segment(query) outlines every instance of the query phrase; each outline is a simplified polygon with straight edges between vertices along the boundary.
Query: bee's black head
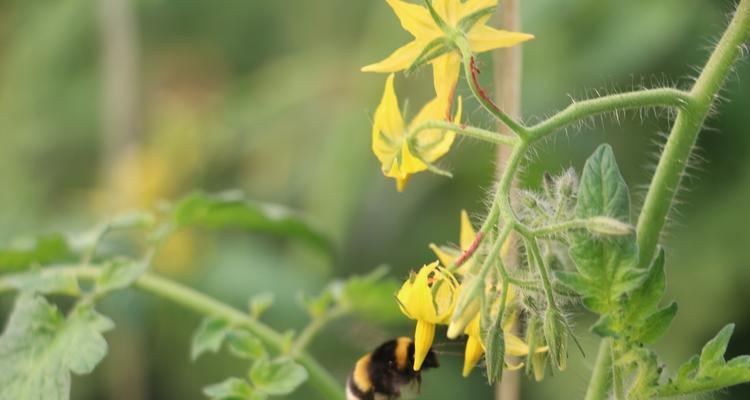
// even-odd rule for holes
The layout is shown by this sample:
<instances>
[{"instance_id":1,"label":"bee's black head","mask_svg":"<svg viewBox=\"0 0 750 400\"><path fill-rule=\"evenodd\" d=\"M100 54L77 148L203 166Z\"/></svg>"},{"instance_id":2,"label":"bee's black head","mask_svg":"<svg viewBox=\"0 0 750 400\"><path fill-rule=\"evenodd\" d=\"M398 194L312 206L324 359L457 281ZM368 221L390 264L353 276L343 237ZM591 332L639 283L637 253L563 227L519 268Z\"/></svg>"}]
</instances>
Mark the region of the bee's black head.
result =
<instances>
[{"instance_id":1,"label":"bee's black head","mask_svg":"<svg viewBox=\"0 0 750 400\"><path fill-rule=\"evenodd\" d=\"M425 359L422 365L422 370L439 367L439 362L437 356L437 354L431 349L430 349L427 354ZM411 361L413 364L413 351L412 349L411 355L412 353ZM411 347L413 349L413 343Z\"/></svg>"}]
</instances>

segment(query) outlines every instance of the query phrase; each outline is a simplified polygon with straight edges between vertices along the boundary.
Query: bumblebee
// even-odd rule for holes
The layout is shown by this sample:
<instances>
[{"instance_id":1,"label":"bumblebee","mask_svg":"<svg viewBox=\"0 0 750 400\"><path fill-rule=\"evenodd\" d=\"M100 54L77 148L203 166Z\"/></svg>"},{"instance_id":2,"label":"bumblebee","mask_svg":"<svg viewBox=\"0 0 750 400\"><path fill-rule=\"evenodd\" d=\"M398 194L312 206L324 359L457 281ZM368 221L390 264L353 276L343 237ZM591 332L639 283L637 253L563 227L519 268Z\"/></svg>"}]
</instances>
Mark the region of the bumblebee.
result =
<instances>
[{"instance_id":1,"label":"bumblebee","mask_svg":"<svg viewBox=\"0 0 750 400\"><path fill-rule=\"evenodd\" d=\"M400 337L384 343L378 347L374 351L363 356L357 361L348 379L346 388L347 400L389 400L414 398L419 394L421 383L421 371L414 371L413 368L415 347L413 341L407 337ZM436 355L431 348L422 366L422 370L439 367L439 363Z\"/></svg>"}]
</instances>

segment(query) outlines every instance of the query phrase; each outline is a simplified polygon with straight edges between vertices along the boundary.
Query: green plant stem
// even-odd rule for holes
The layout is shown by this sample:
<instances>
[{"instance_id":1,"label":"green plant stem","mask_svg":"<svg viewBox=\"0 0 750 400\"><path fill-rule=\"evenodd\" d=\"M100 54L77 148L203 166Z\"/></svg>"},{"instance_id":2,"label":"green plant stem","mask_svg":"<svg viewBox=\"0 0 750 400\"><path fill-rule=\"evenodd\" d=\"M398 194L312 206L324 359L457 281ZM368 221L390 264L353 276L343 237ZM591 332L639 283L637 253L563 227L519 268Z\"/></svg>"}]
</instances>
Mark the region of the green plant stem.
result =
<instances>
[{"instance_id":1,"label":"green plant stem","mask_svg":"<svg viewBox=\"0 0 750 400\"><path fill-rule=\"evenodd\" d=\"M461 54L463 67L467 82L473 95L487 111L503 123L512 131L522 137L527 136L526 128L520 123L516 121L497 107L478 84L478 72L474 63L474 57L466 38L462 36L456 39L456 44Z\"/></svg>"},{"instance_id":2,"label":"green plant stem","mask_svg":"<svg viewBox=\"0 0 750 400\"><path fill-rule=\"evenodd\" d=\"M549 308L556 309L556 302L555 304L553 289L551 281L549 277L549 272L545 264L535 237L529 237L522 234L525 242L535 260L535 264L541 277Z\"/></svg>"},{"instance_id":3,"label":"green plant stem","mask_svg":"<svg viewBox=\"0 0 750 400\"><path fill-rule=\"evenodd\" d=\"M559 233L567 231L572 229L585 228L588 226L589 222L584 219L573 219L571 220L552 224L543 226L529 230L528 229L528 233L532 236L536 237L553 235Z\"/></svg>"},{"instance_id":4,"label":"green plant stem","mask_svg":"<svg viewBox=\"0 0 750 400\"><path fill-rule=\"evenodd\" d=\"M435 120L430 120L420 124L409 133L410 137L416 136L419 132L430 129L436 129L452 131L459 135L473 138L495 144L513 146L518 142L517 138L510 136L504 135L491 131L475 127L445 121Z\"/></svg>"},{"instance_id":5,"label":"green plant stem","mask_svg":"<svg viewBox=\"0 0 750 400\"><path fill-rule=\"evenodd\" d=\"M601 340L597 357L585 397L585 400L604 400L609 397L609 393L612 383L612 376L611 372L612 362L612 354L611 350L612 338L606 338Z\"/></svg>"},{"instance_id":6,"label":"green plant stem","mask_svg":"<svg viewBox=\"0 0 750 400\"><path fill-rule=\"evenodd\" d=\"M318 332L330 322L343 316L350 312L349 308L341 306L337 306L320 316L312 319L309 323L300 333L292 344L289 354L294 357L302 353Z\"/></svg>"},{"instance_id":7,"label":"green plant stem","mask_svg":"<svg viewBox=\"0 0 750 400\"><path fill-rule=\"evenodd\" d=\"M283 351L284 341L282 336L271 328L237 309L193 289L168 279L163 278L151 273L145 273L135 281L134 286L143 291L182 306L203 315L220 317L235 325L245 328L270 347L279 352ZM294 358L308 370L310 383L324 400L344 400L344 389L315 359L305 352L301 352ZM102 272L99 268L84 266L73 267L55 267L56 270L65 269L69 271L81 280L95 281ZM0 292L9 290L13 288L6 279L0 278Z\"/></svg>"},{"instance_id":8,"label":"green plant stem","mask_svg":"<svg viewBox=\"0 0 750 400\"><path fill-rule=\"evenodd\" d=\"M612 95L573 103L563 110L548 119L528 128L530 141L535 141L566 127L582 119L609 112L626 109L631 109L654 106L660 106L685 107L689 101L689 95L681 90L669 88L660 88Z\"/></svg>"},{"instance_id":9,"label":"green plant stem","mask_svg":"<svg viewBox=\"0 0 750 400\"><path fill-rule=\"evenodd\" d=\"M734 63L741 54L741 47L750 34L750 0L741 0L729 25L689 94L690 100L685 108L679 112L656 169L637 223L637 235L639 250L639 265L644 268L649 265L654 255L664 226L695 143L708 113Z\"/></svg>"}]
</instances>

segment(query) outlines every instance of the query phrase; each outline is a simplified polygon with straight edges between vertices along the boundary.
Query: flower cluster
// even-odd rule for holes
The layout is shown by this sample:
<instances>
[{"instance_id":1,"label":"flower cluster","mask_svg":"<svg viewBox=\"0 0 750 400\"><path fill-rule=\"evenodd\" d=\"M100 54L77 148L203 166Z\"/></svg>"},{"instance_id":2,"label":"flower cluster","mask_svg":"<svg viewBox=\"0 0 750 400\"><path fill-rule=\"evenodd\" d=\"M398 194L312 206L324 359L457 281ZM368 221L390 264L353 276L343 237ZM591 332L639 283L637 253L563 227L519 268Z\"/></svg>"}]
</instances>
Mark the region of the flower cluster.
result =
<instances>
[{"instance_id":1,"label":"flower cluster","mask_svg":"<svg viewBox=\"0 0 750 400\"><path fill-rule=\"evenodd\" d=\"M465 128L461 123L462 101L455 93L462 65L473 93L483 93L477 82L473 55L495 49L512 46L534 37L528 34L499 30L486 25L497 7L498 0L425 0L423 6L400 0L386 0L399 19L404 29L413 35L414 39L379 62L363 67L362 71L389 73L381 101L375 112L372 133L372 149L381 164L384 175L395 178L398 191L403 190L411 175L424 170L448 174L432 164L450 150L457 133L463 133ZM414 369L418 371L433 342L437 325L448 325L448 337L453 339L464 334L468 336L463 375L467 376L485 353L487 334L483 326L502 321L502 331L493 335L503 335L507 354L519 356L528 354L529 346L510 332L515 319L516 297L510 287L487 281L487 276L475 276L473 255L479 246L481 235L477 235L464 211L462 218L460 250L430 245L439 260L424 266L404 283L397 296L401 311L411 319L416 320ZM405 122L394 86L397 72L409 72L430 64L433 72L434 98L425 104L410 122ZM482 282L484 289L480 300L475 287L470 287L469 282ZM468 306L460 306L462 297L472 297ZM546 352L545 347L531 351Z\"/></svg>"},{"instance_id":2,"label":"flower cluster","mask_svg":"<svg viewBox=\"0 0 750 400\"><path fill-rule=\"evenodd\" d=\"M425 1L425 7L399 0L386 0L398 17L404 29L414 36L414 40L400 48L382 61L363 67L361 71L389 73L381 102L375 113L372 134L372 148L382 166L383 174L396 180L398 190L402 191L411 175L427 169L437 170L431 164L448 152L455 138L455 131L436 129L418 129L421 123L432 120L445 120L459 123L461 115L461 100L459 96L457 110L452 118L453 105L462 59L473 54L510 46L531 39L532 35L495 29L486 25L497 5L497 0L443 0ZM428 64L432 65L435 97L423 106L411 123L405 125L394 88L394 73L401 71L410 71Z\"/></svg>"},{"instance_id":3,"label":"flower cluster","mask_svg":"<svg viewBox=\"0 0 750 400\"><path fill-rule=\"evenodd\" d=\"M463 263L454 273L446 268L454 265L459 258L457 252L430 245L440 260L424 266L417 272L412 274L398 292L397 298L401 311L412 320L416 320L415 340L414 370L419 370L433 342L437 325L449 325L447 338L454 339L463 334L467 335L463 372L467 377L485 352L485 344L482 338L482 315L479 300L474 301L470 307L456 320L454 313L458 299L465 287L465 283L471 276L470 259ZM492 299L490 307L496 311L505 295L506 310L503 322L503 333L507 354L514 356L526 356L529 352L529 346L521 339L511 332L516 319L514 310L516 298L513 289L504 294L498 285L489 285L485 298ZM461 247L465 254L476 242L477 237L465 211L461 213ZM539 353L547 352L547 347L539 347L535 351ZM504 246L503 253L507 253L509 246ZM521 366L510 366L511 370Z\"/></svg>"}]
</instances>

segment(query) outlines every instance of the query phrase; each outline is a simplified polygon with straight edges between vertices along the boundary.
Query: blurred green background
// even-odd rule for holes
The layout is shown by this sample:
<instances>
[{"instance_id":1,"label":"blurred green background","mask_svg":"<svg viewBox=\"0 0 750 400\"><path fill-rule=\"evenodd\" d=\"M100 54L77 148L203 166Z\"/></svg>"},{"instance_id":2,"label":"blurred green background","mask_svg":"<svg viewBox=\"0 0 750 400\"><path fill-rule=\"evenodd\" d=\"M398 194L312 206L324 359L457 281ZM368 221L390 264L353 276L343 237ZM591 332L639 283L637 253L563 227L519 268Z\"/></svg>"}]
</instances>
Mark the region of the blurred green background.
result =
<instances>
[{"instance_id":1,"label":"blurred green background","mask_svg":"<svg viewBox=\"0 0 750 400\"><path fill-rule=\"evenodd\" d=\"M433 258L427 243L457 242L459 209L481 215L494 172L493 148L461 140L442 164L454 171L454 180L419 173L401 195L370 152L370 118L383 90L384 75L359 73L359 67L380 59L409 39L384 1L320 0L179 0L2 0L0 6L0 244L20 235L85 229L113 211L154 205L201 188L209 192L238 187L254 199L285 204L306 211L336 239L338 252L333 261L279 240L250 235L189 233L173 237L157 261L156 270L242 308L250 294L271 290L279 300L265 320L279 329L300 329L307 319L296 303L297 293L317 293L330 279L365 272L386 262L396 279ZM713 0L522 0L524 30L537 36L524 46L523 109L529 123L577 99L643 86L688 85L724 26L733 2ZM727 355L750 354L749 274L750 179L750 67L743 61L730 79L717 115L710 119L665 238L669 294L681 307L667 339L655 346L672 369L693 354L729 320L738 324ZM224 355L208 356L193 364L189 359L190 336L200 320L195 314L133 291L112 296L101 307L119 327L107 335L112 351L93 375L75 379L73 399L202 399L202 386L242 372L245 366ZM522 176L522 184L535 188L543 172L579 167L600 142L611 142L639 206L669 122L664 112L629 113L618 121L598 119L585 128L560 134L540 148ZM365 321L355 316L330 325L309 350L343 382L355 359L388 337L412 332L406 318L383 322ZM535 385L523 380L523 399L573 399L582 397L595 353L595 339L585 331L591 319L580 313L576 320L587 357L571 352L571 369ZM461 357L444 356L443 368L426 376L423 399L490 398L491 391L478 370L470 379L459 378ZM415 79L397 79L399 95L417 104L428 97L430 73L422 70ZM493 126L475 101L465 103L465 118L482 127ZM728 389L717 398L749 399L749 387ZM0 297L0 315L5 321L13 296ZM482 57L485 84L490 85L491 56ZM312 398L306 389L291 397Z\"/></svg>"}]
</instances>

